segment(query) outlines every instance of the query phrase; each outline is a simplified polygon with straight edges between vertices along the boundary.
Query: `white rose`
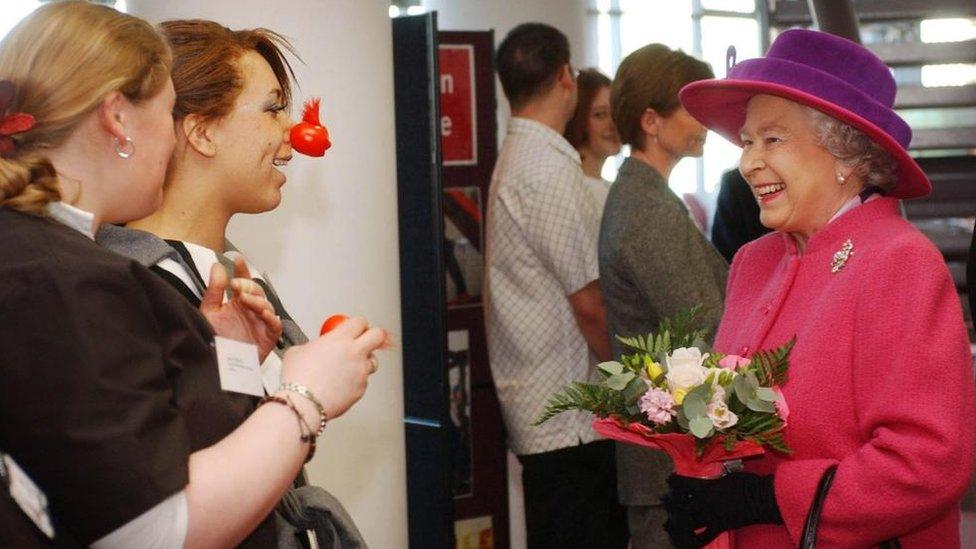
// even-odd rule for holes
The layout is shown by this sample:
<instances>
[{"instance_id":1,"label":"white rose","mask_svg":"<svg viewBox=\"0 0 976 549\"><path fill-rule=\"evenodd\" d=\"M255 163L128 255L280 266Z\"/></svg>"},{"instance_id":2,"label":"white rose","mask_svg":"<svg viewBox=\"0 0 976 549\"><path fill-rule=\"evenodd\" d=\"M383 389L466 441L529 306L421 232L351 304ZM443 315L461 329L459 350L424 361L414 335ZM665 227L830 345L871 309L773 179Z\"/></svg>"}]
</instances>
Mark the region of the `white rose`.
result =
<instances>
[{"instance_id":1,"label":"white rose","mask_svg":"<svg viewBox=\"0 0 976 549\"><path fill-rule=\"evenodd\" d=\"M707 369L702 366L705 359L698 348L677 348L667 359L668 370L666 377L672 393L681 390L687 391L703 383L707 375Z\"/></svg>"},{"instance_id":2,"label":"white rose","mask_svg":"<svg viewBox=\"0 0 976 549\"><path fill-rule=\"evenodd\" d=\"M712 401L706 408L708 418L711 420L715 429L720 431L736 425L738 419L736 415L728 409L727 405L723 402L716 402Z\"/></svg>"}]
</instances>

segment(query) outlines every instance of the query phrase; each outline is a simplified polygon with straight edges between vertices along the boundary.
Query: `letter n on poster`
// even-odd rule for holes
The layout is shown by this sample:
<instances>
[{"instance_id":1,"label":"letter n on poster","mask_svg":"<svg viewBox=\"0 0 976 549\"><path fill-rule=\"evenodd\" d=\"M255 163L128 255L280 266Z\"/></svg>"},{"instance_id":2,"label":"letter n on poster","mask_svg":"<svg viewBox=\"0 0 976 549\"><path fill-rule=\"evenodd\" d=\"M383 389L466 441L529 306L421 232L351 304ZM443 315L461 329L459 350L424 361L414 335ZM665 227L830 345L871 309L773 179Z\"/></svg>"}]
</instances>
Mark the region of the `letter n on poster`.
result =
<instances>
[{"instance_id":1,"label":"letter n on poster","mask_svg":"<svg viewBox=\"0 0 976 549\"><path fill-rule=\"evenodd\" d=\"M475 88L474 49L473 45L443 44L439 46L441 129L443 166L468 166L477 164L477 126Z\"/></svg>"}]
</instances>

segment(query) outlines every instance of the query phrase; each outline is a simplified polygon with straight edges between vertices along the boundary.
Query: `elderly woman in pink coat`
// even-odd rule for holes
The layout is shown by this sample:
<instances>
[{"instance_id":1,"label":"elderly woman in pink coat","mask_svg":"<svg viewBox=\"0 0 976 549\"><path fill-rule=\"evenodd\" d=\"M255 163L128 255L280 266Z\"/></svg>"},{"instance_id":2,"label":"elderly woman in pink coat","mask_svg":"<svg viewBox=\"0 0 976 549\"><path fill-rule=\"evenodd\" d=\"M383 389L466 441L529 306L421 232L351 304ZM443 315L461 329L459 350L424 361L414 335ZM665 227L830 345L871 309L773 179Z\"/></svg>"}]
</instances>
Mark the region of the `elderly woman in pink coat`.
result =
<instances>
[{"instance_id":1,"label":"elderly woman in pink coat","mask_svg":"<svg viewBox=\"0 0 976 549\"><path fill-rule=\"evenodd\" d=\"M739 250L728 280L726 308L715 342L715 350L747 356L756 349L775 347L797 337L783 394L790 410L785 435L791 455L771 453L746 464L745 471L710 481L671 476L667 528L677 546L701 546L725 530L734 530L735 545L741 548L800 547L893 547L959 547L959 503L972 476L976 425L972 358L955 287L939 251L900 215L899 200L925 196L932 186L907 151L912 130L892 109L896 88L888 68L867 49L842 38L814 31L792 30L781 34L764 57L733 65L726 79L699 81L681 91L682 105L701 123L742 147L740 167L760 206L762 223L775 231Z\"/></svg>"}]
</instances>

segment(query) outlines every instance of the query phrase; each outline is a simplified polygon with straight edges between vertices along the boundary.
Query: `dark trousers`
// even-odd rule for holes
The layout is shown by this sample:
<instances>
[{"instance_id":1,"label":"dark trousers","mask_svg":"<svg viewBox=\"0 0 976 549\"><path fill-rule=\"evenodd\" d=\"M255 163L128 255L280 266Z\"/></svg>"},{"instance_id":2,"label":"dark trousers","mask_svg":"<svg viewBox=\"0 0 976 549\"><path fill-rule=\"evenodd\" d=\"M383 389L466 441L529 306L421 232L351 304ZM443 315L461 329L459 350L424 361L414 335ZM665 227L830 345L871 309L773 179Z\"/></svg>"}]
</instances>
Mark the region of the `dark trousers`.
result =
<instances>
[{"instance_id":1,"label":"dark trousers","mask_svg":"<svg viewBox=\"0 0 976 549\"><path fill-rule=\"evenodd\" d=\"M517 456L523 467L522 477L525 502L528 549L555 548L626 548L628 540L627 517L625 508L619 504L617 495L616 467L613 442L598 441L543 453Z\"/></svg>"}]
</instances>

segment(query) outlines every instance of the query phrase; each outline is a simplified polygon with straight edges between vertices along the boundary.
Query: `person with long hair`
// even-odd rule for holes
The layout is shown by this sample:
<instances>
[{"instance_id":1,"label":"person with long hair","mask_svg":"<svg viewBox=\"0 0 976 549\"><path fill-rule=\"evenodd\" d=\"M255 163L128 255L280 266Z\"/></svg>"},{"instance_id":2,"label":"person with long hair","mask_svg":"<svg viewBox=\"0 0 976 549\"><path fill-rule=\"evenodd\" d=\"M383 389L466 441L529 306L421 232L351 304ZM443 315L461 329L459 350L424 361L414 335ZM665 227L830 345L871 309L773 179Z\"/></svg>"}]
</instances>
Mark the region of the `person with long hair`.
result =
<instances>
[{"instance_id":1,"label":"person with long hair","mask_svg":"<svg viewBox=\"0 0 976 549\"><path fill-rule=\"evenodd\" d=\"M597 202L598 211L602 214L603 209L610 186L610 182L603 179L601 173L606 160L620 152L621 142L612 117L610 101L611 80L596 69L582 69L577 77L578 99L576 109L573 116L567 124L564 136L580 154L582 168L585 175L585 183Z\"/></svg>"},{"instance_id":2,"label":"person with long hair","mask_svg":"<svg viewBox=\"0 0 976 549\"><path fill-rule=\"evenodd\" d=\"M171 54L164 39L146 22L102 6L81 2L58 2L41 7L16 26L0 44L0 88L8 87L0 113L0 278L5 282L0 297L0 447L6 470L31 480L42 507L16 502L57 539L98 547L270 545L275 539L265 519L291 483L327 421L341 415L364 394L368 375L375 368L369 357L385 340L385 332L353 318L318 340L293 348L282 362L282 379L295 389L270 395L255 409L255 398L231 391L214 350L214 333L259 345L262 354L271 351L280 329L260 291L244 277L234 281L231 300L221 303L228 282L221 268L215 268L198 311L149 269L98 246L92 239L99 226L144 218L158 206L164 177L175 143L173 117L175 94L170 76ZM7 498L0 511L11 510Z\"/></svg>"}]
</instances>

